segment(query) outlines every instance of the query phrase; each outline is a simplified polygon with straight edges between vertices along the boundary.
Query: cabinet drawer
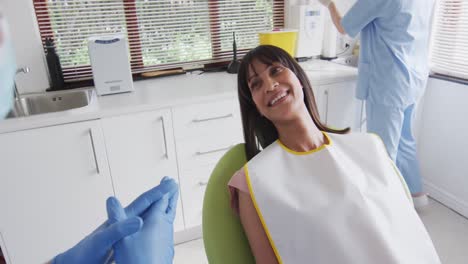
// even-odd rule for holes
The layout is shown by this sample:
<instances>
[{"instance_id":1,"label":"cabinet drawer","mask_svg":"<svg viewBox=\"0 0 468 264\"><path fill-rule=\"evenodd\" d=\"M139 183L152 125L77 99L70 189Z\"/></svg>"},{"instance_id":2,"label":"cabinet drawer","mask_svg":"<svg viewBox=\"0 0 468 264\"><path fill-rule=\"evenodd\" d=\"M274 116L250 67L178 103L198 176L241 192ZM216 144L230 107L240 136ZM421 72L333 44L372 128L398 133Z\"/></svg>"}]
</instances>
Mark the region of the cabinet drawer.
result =
<instances>
[{"instance_id":1,"label":"cabinet drawer","mask_svg":"<svg viewBox=\"0 0 468 264\"><path fill-rule=\"evenodd\" d=\"M240 112L237 100L224 100L219 102L200 104L195 104L187 106L175 108L173 113L174 115L174 131L176 139L197 138L203 135L208 135L223 133L234 130L242 131L242 126L240 116Z\"/></svg>"},{"instance_id":2,"label":"cabinet drawer","mask_svg":"<svg viewBox=\"0 0 468 264\"><path fill-rule=\"evenodd\" d=\"M181 182L180 182L182 198L184 207L184 219L186 227L187 228L198 226L202 224L202 216L203 200L206 187L210 176L215 164L196 169L183 171L180 174Z\"/></svg>"},{"instance_id":3,"label":"cabinet drawer","mask_svg":"<svg viewBox=\"0 0 468 264\"><path fill-rule=\"evenodd\" d=\"M217 163L222 156L231 148L235 145L243 142L243 137L241 133L232 132L227 134L219 134L215 136L208 136L192 139L181 140L177 142L177 151L179 167L182 170L193 169L191 168Z\"/></svg>"}]
</instances>

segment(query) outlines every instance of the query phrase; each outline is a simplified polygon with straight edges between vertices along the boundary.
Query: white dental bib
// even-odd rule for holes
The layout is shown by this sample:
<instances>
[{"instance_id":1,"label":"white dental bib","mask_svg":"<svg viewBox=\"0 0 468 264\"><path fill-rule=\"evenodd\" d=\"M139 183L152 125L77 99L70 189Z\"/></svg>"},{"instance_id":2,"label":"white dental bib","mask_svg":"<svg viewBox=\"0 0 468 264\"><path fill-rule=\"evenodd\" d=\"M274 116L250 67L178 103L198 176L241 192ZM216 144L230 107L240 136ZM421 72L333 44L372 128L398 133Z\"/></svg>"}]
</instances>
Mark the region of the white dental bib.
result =
<instances>
[{"instance_id":1,"label":"white dental bib","mask_svg":"<svg viewBox=\"0 0 468 264\"><path fill-rule=\"evenodd\" d=\"M377 136L369 134L354 133L345 135L327 134L328 143L313 151L299 153L288 149L278 139L247 163L244 167L251 196L255 206L279 263L299 264L304 263L345 264L349 263L366 264L422 264L441 263L429 236L412 205L406 185L398 171L390 159L382 142Z\"/></svg>"}]
</instances>

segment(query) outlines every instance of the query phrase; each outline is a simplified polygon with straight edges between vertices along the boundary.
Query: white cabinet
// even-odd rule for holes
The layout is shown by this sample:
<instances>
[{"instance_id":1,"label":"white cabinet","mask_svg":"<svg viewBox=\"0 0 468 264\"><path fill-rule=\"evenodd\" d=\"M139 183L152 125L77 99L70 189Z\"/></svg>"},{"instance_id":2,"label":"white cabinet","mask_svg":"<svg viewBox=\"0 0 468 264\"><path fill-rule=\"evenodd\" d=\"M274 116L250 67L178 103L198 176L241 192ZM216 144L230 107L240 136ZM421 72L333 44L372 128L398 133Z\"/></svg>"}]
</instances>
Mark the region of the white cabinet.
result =
<instances>
[{"instance_id":1,"label":"white cabinet","mask_svg":"<svg viewBox=\"0 0 468 264\"><path fill-rule=\"evenodd\" d=\"M191 228L201 225L203 199L206 185L213 169L216 164L225 152L233 146L239 143L243 142L242 127L239 107L236 99L230 99L221 101L190 105L174 108L174 127L175 131L180 180L182 197L184 208L184 216L186 228Z\"/></svg>"},{"instance_id":2,"label":"white cabinet","mask_svg":"<svg viewBox=\"0 0 468 264\"><path fill-rule=\"evenodd\" d=\"M157 185L164 176L169 176L178 181L178 174L172 123L171 113L169 109L138 113L101 119L105 137L107 153L116 196L125 207L127 205L141 194L146 191ZM179 199L179 203L177 209L177 214L174 226L175 232L184 229L181 199Z\"/></svg>"},{"instance_id":3,"label":"white cabinet","mask_svg":"<svg viewBox=\"0 0 468 264\"><path fill-rule=\"evenodd\" d=\"M319 112L322 121L330 127L338 129L349 127L354 131L361 131L365 121L365 112L363 108L363 102L355 98L356 81L349 81L347 82L341 82L314 87L314 91Z\"/></svg>"},{"instance_id":4,"label":"white cabinet","mask_svg":"<svg viewBox=\"0 0 468 264\"><path fill-rule=\"evenodd\" d=\"M102 132L97 120L14 132L0 135L0 167L2 171L0 175L0 243L7 260L15 264L44 263L57 254L73 246L107 218L105 206L106 198L113 195Z\"/></svg>"}]
</instances>

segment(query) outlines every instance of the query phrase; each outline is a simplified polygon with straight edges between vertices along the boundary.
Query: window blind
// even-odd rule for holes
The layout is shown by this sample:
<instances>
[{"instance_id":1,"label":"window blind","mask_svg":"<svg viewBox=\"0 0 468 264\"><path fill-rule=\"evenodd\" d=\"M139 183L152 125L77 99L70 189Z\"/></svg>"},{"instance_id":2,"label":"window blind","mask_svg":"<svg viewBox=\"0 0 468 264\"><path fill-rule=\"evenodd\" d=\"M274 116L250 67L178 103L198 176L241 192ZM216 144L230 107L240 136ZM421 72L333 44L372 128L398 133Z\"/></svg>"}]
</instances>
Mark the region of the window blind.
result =
<instances>
[{"instance_id":1,"label":"window blind","mask_svg":"<svg viewBox=\"0 0 468 264\"><path fill-rule=\"evenodd\" d=\"M42 41L50 37L54 39L57 52L60 58L66 82L92 79L92 74L87 49L87 39L92 36L116 34L120 33L127 36L130 52L132 73L138 73L184 66L188 64L203 64L231 60L232 54L233 31L236 33L236 41L239 57L258 44L258 32L271 30L284 25L284 0L137 0L127 1L105 0L33 0Z\"/></svg>"},{"instance_id":2,"label":"window blind","mask_svg":"<svg viewBox=\"0 0 468 264\"><path fill-rule=\"evenodd\" d=\"M436 8L432 39L431 64L431 71L440 74L464 79L468 80L468 0L438 0Z\"/></svg>"}]
</instances>

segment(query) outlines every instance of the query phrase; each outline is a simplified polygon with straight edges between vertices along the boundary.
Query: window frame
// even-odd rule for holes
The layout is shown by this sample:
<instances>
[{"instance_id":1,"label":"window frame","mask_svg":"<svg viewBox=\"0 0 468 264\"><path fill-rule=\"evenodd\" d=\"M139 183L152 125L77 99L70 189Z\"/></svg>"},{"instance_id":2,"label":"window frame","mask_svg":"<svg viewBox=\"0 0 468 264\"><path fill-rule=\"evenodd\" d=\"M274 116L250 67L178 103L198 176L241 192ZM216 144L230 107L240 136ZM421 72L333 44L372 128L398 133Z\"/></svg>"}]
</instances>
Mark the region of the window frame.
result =
<instances>
[{"instance_id":1,"label":"window frame","mask_svg":"<svg viewBox=\"0 0 468 264\"><path fill-rule=\"evenodd\" d=\"M140 37L138 23L137 9L135 0L123 0L124 4L125 21L127 30L127 34L130 51L131 65L132 73L134 80L145 79L140 75L144 72L138 73L133 73L134 68L146 69L143 60L143 54L142 47L140 43ZM222 65L230 63L222 56L227 54L221 50L221 43L215 43L216 37L221 31L219 21L219 2L216 0L210 0L209 11L210 17L209 17L212 52L212 58L208 61L216 61L212 64ZM287 0L272 0L273 6L273 15L282 12L278 17L273 16L273 28L284 28L284 6ZM55 38L52 28L51 18L47 12L42 22L38 24L41 41L45 51L45 38L50 37ZM92 85L94 81L90 80L77 80L67 81L65 85L67 89ZM47 11L46 4L48 0L33 0L33 4L36 16L38 15L38 10ZM82 70L90 68L90 65L84 66L65 67L62 65L64 71ZM180 68L180 63L170 63L163 67L168 69L175 68ZM189 62L194 64L205 65L207 60ZM243 49L238 49L237 53L245 53L249 50ZM36 3L42 3L39 7L36 7ZM148 69L146 72L154 71L154 69ZM48 31L53 33L48 34L44 33ZM232 50L228 52L232 54ZM130 19L133 22L129 23Z\"/></svg>"},{"instance_id":2,"label":"window frame","mask_svg":"<svg viewBox=\"0 0 468 264\"><path fill-rule=\"evenodd\" d=\"M439 23L438 19L440 19L443 17L440 14L441 4L438 0L434 4L433 14L432 17L431 36L430 43L431 41L430 54L430 68L429 77L457 83L464 84L468 84L468 78L464 78L459 76L452 75L449 73L444 73L434 70L433 61L435 41L437 37L438 32L439 28ZM453 20L457 20L457 25L462 22L462 19L464 16L468 17L468 14L459 13L457 17ZM464 0L452 0L453 4L457 3L462 4ZM456 27L455 25L452 26Z\"/></svg>"}]
</instances>

